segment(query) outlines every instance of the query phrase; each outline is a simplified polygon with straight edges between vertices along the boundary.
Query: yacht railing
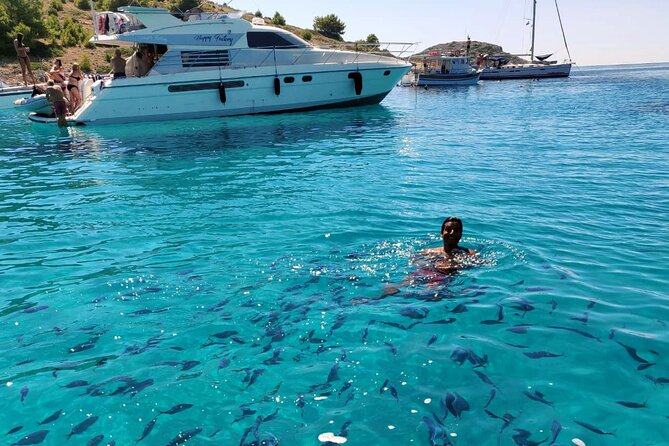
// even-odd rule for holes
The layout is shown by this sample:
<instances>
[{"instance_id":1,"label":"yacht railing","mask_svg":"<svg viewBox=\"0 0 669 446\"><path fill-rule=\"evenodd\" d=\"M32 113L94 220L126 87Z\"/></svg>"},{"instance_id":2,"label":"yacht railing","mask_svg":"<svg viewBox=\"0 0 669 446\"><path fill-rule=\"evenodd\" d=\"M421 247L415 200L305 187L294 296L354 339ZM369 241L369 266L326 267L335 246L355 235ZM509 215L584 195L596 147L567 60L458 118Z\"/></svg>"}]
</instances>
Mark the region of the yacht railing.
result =
<instances>
[{"instance_id":1,"label":"yacht railing","mask_svg":"<svg viewBox=\"0 0 669 446\"><path fill-rule=\"evenodd\" d=\"M339 51L334 49L325 49L309 47L302 49L248 49L204 50L198 51L173 49L162 55L152 68L151 73L160 74L170 74L180 72L190 72L217 69L235 69L290 66L301 64L307 64L324 65L377 63L383 60L392 63L402 64L406 61L387 50L372 52Z\"/></svg>"}]
</instances>

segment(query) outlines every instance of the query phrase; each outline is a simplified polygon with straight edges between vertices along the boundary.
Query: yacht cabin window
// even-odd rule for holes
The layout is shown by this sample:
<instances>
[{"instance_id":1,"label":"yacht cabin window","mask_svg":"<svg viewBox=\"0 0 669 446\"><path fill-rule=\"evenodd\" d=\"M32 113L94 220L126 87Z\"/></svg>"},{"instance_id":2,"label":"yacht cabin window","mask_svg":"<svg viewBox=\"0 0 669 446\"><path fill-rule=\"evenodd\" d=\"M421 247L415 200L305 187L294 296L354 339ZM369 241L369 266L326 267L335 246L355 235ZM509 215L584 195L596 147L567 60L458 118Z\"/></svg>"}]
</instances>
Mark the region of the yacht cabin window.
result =
<instances>
[{"instance_id":1,"label":"yacht cabin window","mask_svg":"<svg viewBox=\"0 0 669 446\"><path fill-rule=\"evenodd\" d=\"M290 35L281 35L277 33L264 31L263 32L257 31L251 31L247 33L247 40L249 48L290 48L305 47L304 43Z\"/></svg>"}]
</instances>

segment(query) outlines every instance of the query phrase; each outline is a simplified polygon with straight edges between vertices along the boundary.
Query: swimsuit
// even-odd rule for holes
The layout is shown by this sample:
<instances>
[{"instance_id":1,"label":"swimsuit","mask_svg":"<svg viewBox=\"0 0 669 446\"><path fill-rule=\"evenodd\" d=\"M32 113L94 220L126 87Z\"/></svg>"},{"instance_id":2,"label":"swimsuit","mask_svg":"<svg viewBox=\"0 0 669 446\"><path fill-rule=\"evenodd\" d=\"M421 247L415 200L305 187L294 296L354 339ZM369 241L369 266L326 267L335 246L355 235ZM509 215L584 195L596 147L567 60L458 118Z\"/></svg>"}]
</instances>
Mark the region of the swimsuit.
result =
<instances>
[{"instance_id":1,"label":"swimsuit","mask_svg":"<svg viewBox=\"0 0 669 446\"><path fill-rule=\"evenodd\" d=\"M66 104L64 100L59 100L54 102L54 108L56 116L66 115L67 111L67 109Z\"/></svg>"},{"instance_id":2,"label":"swimsuit","mask_svg":"<svg viewBox=\"0 0 669 446\"><path fill-rule=\"evenodd\" d=\"M78 90L78 83L81 79L81 77L70 76L71 79L75 79L77 82L77 84L69 83L68 82L67 89L69 91L70 91L74 88L77 88Z\"/></svg>"}]
</instances>

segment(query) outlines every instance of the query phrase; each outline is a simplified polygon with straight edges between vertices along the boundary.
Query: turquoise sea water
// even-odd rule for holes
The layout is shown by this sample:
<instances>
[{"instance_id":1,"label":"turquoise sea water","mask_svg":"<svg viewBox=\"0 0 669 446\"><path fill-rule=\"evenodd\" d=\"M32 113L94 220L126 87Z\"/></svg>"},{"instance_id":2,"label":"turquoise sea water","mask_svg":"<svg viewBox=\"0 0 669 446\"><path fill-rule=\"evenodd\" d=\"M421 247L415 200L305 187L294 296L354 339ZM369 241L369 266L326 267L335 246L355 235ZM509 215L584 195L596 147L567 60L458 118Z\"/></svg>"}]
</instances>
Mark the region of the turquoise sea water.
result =
<instances>
[{"instance_id":1,"label":"turquoise sea water","mask_svg":"<svg viewBox=\"0 0 669 446\"><path fill-rule=\"evenodd\" d=\"M576 68L568 80L491 82L469 88L417 90L397 87L380 106L310 113L59 130L30 123L10 110L0 115L0 444L101 444L138 445L175 445L189 437L188 445L320 445L319 435L328 432L347 439L347 445L493 445L570 444L578 438L588 445L667 445L669 437L669 65ZM439 245L438 232L443 217L461 216L465 227L463 244L478 250L483 264L438 281L417 281L380 300L384 287L421 274L411 261L422 248Z\"/></svg>"}]
</instances>

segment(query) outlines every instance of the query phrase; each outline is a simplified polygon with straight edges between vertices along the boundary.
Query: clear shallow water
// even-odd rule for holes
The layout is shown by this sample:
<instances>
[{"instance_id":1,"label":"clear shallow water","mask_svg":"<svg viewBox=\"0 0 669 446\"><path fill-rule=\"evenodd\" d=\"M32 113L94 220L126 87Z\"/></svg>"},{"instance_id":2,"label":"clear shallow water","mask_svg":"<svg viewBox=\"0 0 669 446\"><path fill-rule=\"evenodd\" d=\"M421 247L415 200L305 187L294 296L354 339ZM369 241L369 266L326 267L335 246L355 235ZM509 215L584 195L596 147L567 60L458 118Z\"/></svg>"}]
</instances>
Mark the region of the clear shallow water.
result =
<instances>
[{"instance_id":1,"label":"clear shallow water","mask_svg":"<svg viewBox=\"0 0 669 446\"><path fill-rule=\"evenodd\" d=\"M0 436L9 444L37 431L48 430L44 444L82 444L101 434L118 445L134 444L154 417L158 422L139 444L166 445L180 433L202 428L188 445L238 445L276 438L282 445L314 445L324 431L343 435L350 444L430 444L430 426L442 421L448 439L459 445L528 444L550 438L553 421L560 422L559 445L578 437L588 445L661 445L669 443L669 353L667 327L669 320L669 65L577 69L570 80L488 83L465 89L395 89L381 106L303 114L58 130L29 123L10 111L0 111L0 349ZM399 294L376 300L388 284L398 284L417 269L410 261L421 248L437 245L440 222L448 215L459 215L465 223L464 244L477 250L485 263L436 284L404 286ZM468 401L469 410L441 421L448 392ZM99 417L87 430L79 425L88 417ZM576 420L616 435L597 434ZM639 408L621 406L620 401L646 405ZM57 420L39 424L60 409Z\"/></svg>"}]
</instances>

